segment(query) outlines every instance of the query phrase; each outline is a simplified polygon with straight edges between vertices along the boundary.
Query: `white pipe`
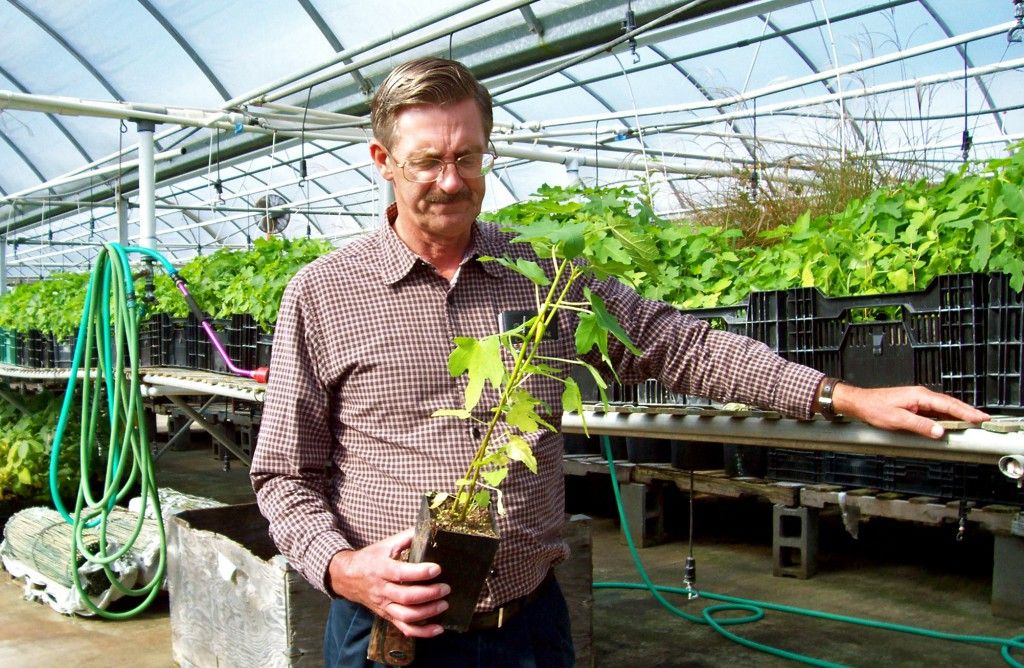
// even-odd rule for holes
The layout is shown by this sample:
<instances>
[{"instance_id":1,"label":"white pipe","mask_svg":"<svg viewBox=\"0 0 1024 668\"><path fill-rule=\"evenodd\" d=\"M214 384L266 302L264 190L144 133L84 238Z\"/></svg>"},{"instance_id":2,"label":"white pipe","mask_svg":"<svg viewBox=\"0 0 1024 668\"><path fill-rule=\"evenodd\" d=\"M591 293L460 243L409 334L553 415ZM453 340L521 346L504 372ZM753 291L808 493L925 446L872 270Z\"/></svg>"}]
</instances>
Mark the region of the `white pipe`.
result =
<instances>
[{"instance_id":1,"label":"white pipe","mask_svg":"<svg viewBox=\"0 0 1024 668\"><path fill-rule=\"evenodd\" d=\"M388 31L386 35L376 40L336 53L328 59L299 72L288 75L283 78L247 92L225 103L225 108L247 103L259 98L276 89L322 71L327 68L335 65L377 47L405 36L423 28L438 24L455 15L475 8L480 4L479 0L471 0L459 6L422 19L421 21L396 32ZM531 4L534 0L519 4Z\"/></svg>"},{"instance_id":2,"label":"white pipe","mask_svg":"<svg viewBox=\"0 0 1024 668\"><path fill-rule=\"evenodd\" d=\"M497 154L502 157L506 157L566 165L573 161L577 162L579 166L586 166L628 171L645 171L647 166L643 162L642 157L639 153L629 154L623 160L589 155L582 151L557 151L543 148L500 145L496 147ZM695 167L667 160L659 161L650 164L653 172L680 174L705 177L710 176L734 177L738 174L735 169L722 168L706 165ZM774 179L797 183L810 183L810 180L788 177Z\"/></svg>"},{"instance_id":3,"label":"white pipe","mask_svg":"<svg viewBox=\"0 0 1024 668\"><path fill-rule=\"evenodd\" d=\"M635 114L642 116L701 110L739 104L757 98L797 88L809 84L920 55L966 42L1006 32L1015 22L1006 22L989 28L953 37L871 59L789 80L742 94L701 102L667 105L636 110L627 110L539 121L526 121L514 124L516 128L536 129L553 126L618 120ZM968 76L1015 68L1020 64L992 69L990 66L977 68L968 72ZM829 97L835 99L850 97L849 93ZM956 77L964 77L963 70L956 73ZM929 76L915 81L925 81ZM798 106L808 106L806 102ZM759 114L765 112L759 108Z\"/></svg>"},{"instance_id":4,"label":"white pipe","mask_svg":"<svg viewBox=\"0 0 1024 668\"><path fill-rule=\"evenodd\" d=\"M139 121L136 126L139 139L139 190L140 228L139 245L156 251L154 196L155 192L154 139L154 131L155 127L151 122Z\"/></svg>"},{"instance_id":5,"label":"white pipe","mask_svg":"<svg viewBox=\"0 0 1024 668\"><path fill-rule=\"evenodd\" d=\"M278 88L273 93L250 99L256 102L275 101L306 89L323 82L360 69L431 42L451 35L527 5L532 4L538 0L513 0L500 4L476 16L451 23L442 23L436 28L420 36L402 41L394 40L389 41L386 53L369 57L347 64L327 67L315 72L315 76Z\"/></svg>"},{"instance_id":6,"label":"white pipe","mask_svg":"<svg viewBox=\"0 0 1024 668\"><path fill-rule=\"evenodd\" d=\"M109 165L105 167L98 167L90 171L64 175L5 196L0 196L0 202L9 202L14 201L27 194L68 184L87 179L105 176L120 171L127 172L139 166L139 159L133 159L119 164ZM183 155L187 151L182 147L156 153L153 157L154 162L159 162Z\"/></svg>"},{"instance_id":7,"label":"white pipe","mask_svg":"<svg viewBox=\"0 0 1024 668\"><path fill-rule=\"evenodd\" d=\"M584 421L590 434L599 434L674 439L873 455L882 455L988 464L996 464L1003 455L1024 454L1024 432L1002 434L990 432L979 428L962 431L948 431L942 439L934 440L904 432L894 432L878 429L859 422L831 422L820 420L805 421L783 418L678 415L643 413L598 413L587 411L583 413L564 413L562 421L562 432L582 434Z\"/></svg>"},{"instance_id":8,"label":"white pipe","mask_svg":"<svg viewBox=\"0 0 1024 668\"><path fill-rule=\"evenodd\" d=\"M156 122L173 122L179 125L205 127L211 123L221 121L233 125L246 122L247 118L243 114L218 110L164 107L157 105L127 102L115 102L92 100L59 96L52 96L18 93L6 90L0 90L0 108L6 108L66 115L79 115L120 119L145 120Z\"/></svg>"}]
</instances>

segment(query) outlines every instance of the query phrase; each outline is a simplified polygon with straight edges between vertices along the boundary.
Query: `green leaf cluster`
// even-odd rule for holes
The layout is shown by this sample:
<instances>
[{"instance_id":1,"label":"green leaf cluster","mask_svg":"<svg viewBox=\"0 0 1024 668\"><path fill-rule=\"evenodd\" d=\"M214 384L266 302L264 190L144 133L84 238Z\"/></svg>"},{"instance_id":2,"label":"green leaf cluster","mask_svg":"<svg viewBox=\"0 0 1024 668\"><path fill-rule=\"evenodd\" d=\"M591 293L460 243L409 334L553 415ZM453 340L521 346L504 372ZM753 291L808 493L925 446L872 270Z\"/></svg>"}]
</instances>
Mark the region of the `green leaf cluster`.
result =
<instances>
[{"instance_id":1,"label":"green leaf cluster","mask_svg":"<svg viewBox=\"0 0 1024 668\"><path fill-rule=\"evenodd\" d=\"M47 393L25 394L4 390L5 398L0 398L0 501L16 500L26 503L46 502L50 499L49 476L49 463L53 436L64 397ZM73 494L77 488L79 472L79 453L77 448L65 446L62 450L57 472L59 490L65 497ZM65 443L80 432L81 424L80 415L77 407L72 414L65 432ZM98 421L105 429L106 421L101 417Z\"/></svg>"},{"instance_id":2,"label":"green leaf cluster","mask_svg":"<svg viewBox=\"0 0 1024 668\"><path fill-rule=\"evenodd\" d=\"M43 280L19 284L0 298L0 327L7 330L24 332L35 330L54 335L61 339L68 338L76 332L81 318L88 281L88 274L57 273Z\"/></svg>"},{"instance_id":3,"label":"green leaf cluster","mask_svg":"<svg viewBox=\"0 0 1024 668\"><path fill-rule=\"evenodd\" d=\"M1005 272L1011 276L1011 286L1019 292L1024 286L1024 145L1018 145L1010 156L976 164L966 164L936 183L921 180L871 192L865 197L852 200L838 213L815 216L805 213L790 224L762 232L754 245L739 245L741 231L724 226L696 226L684 221L671 227L657 226L661 233L655 241L659 250L660 279L642 284L641 294L689 309L739 303L753 290L771 290L815 286L830 296L879 294L923 289L937 275L961 272Z\"/></svg>"},{"instance_id":4,"label":"green leaf cluster","mask_svg":"<svg viewBox=\"0 0 1024 668\"><path fill-rule=\"evenodd\" d=\"M285 287L299 269L334 248L327 241L302 238L292 240L274 237L255 240L252 249L245 251L221 249L209 255L197 257L179 269L197 303L213 318L225 318L235 314L249 314L268 332L275 322ZM13 331L39 330L62 339L72 336L78 329L89 281L89 273L58 273L38 281L20 284L0 297L0 328ZM154 282L155 303L149 309L149 313L164 313L174 317L188 316L187 305L171 279L157 267ZM141 298L145 290L145 280L139 277L136 281L136 294Z\"/></svg>"},{"instance_id":5,"label":"green leaf cluster","mask_svg":"<svg viewBox=\"0 0 1024 668\"><path fill-rule=\"evenodd\" d=\"M235 314L250 314L264 330L269 331L275 322L284 290L290 280L303 266L334 249L327 241L305 238L289 239L274 237L268 239L255 239L252 250L242 251L223 248L209 255L197 257L179 269L179 273L186 281L190 292L200 306L213 318L225 318ZM187 307L174 283L166 275L158 275L154 281L156 303L152 312L168 314L173 317L185 317L188 313Z\"/></svg>"}]
</instances>

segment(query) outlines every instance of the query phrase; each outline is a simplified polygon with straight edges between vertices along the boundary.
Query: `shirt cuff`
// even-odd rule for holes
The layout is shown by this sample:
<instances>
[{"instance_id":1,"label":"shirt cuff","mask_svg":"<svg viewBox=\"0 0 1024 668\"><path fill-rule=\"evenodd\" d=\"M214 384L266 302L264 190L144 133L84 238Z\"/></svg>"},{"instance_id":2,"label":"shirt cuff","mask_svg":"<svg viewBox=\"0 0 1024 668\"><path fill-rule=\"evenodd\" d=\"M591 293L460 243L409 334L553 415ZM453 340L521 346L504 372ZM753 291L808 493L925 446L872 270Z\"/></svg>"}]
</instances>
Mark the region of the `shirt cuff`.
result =
<instances>
[{"instance_id":1,"label":"shirt cuff","mask_svg":"<svg viewBox=\"0 0 1024 668\"><path fill-rule=\"evenodd\" d=\"M791 363L783 370L779 385L781 392L779 408L785 413L801 419L813 419L815 412L815 404L818 389L825 374L812 368L799 364Z\"/></svg>"},{"instance_id":2,"label":"shirt cuff","mask_svg":"<svg viewBox=\"0 0 1024 668\"><path fill-rule=\"evenodd\" d=\"M330 586L329 565L334 555L340 551L353 549L352 547L339 532L326 531L313 538L306 551L303 560L303 575L312 585L329 596L337 597Z\"/></svg>"}]
</instances>

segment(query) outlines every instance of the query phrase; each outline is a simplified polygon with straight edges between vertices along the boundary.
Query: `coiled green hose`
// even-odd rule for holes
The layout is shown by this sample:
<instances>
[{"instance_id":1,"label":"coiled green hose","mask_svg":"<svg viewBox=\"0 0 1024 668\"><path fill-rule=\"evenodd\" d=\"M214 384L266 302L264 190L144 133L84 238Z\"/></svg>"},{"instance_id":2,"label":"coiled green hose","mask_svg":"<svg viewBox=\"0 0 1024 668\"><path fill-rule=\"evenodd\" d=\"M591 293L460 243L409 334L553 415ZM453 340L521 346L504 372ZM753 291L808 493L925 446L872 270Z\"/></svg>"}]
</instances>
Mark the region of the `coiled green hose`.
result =
<instances>
[{"instance_id":1,"label":"coiled green hose","mask_svg":"<svg viewBox=\"0 0 1024 668\"><path fill-rule=\"evenodd\" d=\"M96 614L109 619L127 619L146 609L159 591L166 571L166 543L147 431L139 380L138 325L145 306L136 299L128 253L140 253L158 261L174 277L175 269L166 258L150 249L107 243L100 251L91 273L61 414L55 430L50 460L50 489L55 508L74 528L71 549L71 571L74 585L84 604ZM124 586L111 569L112 564L130 552L142 529L148 503L152 503L160 542L157 571L149 582L137 589ZM58 491L57 474L60 449L75 396L79 370L84 371L81 395L82 421L79 439L81 473L73 515L67 511ZM98 608L83 588L77 567L79 555L87 561L101 566L112 586L126 596L146 597L129 611L112 612ZM131 538L115 552L108 551L106 533L109 516L116 503L122 501L133 489L137 480L141 489L141 506ZM106 446L104 480L101 496L95 497L90 486L93 463L105 459L102 447L95 438L101 403L105 397L111 435ZM98 550L92 552L85 543L83 530L97 526L99 534Z\"/></svg>"},{"instance_id":2,"label":"coiled green hose","mask_svg":"<svg viewBox=\"0 0 1024 668\"><path fill-rule=\"evenodd\" d=\"M602 447L608 466L622 531L642 583L610 582L594 582L593 589L647 589L657 601L671 613L690 622L707 625L727 638L748 648L809 665L833 668L841 665L752 641L729 631L724 627L758 621L764 617L766 610L802 615L832 621L950 641L999 646L1004 661L1015 668L1024 668L1011 654L1011 649L1024 650L1024 635L1008 638L954 634L801 608L716 594L702 590L698 592L700 597L723 602L703 609L700 616L689 614L678 608L664 597L663 593L687 595L694 593L691 589L654 585L641 561L631 535L623 507L609 438L601 435ZM715 614L735 611L750 613L744 616L717 620Z\"/></svg>"}]
</instances>

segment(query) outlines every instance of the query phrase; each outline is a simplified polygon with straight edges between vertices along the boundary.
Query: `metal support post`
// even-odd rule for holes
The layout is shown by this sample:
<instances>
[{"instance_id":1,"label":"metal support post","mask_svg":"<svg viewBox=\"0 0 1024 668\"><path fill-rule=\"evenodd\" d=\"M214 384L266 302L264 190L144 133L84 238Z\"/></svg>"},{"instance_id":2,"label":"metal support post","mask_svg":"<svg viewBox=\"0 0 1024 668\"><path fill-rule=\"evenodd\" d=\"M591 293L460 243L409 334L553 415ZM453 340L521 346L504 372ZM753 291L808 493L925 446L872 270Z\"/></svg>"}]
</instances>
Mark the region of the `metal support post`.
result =
<instances>
[{"instance_id":1,"label":"metal support post","mask_svg":"<svg viewBox=\"0 0 1024 668\"><path fill-rule=\"evenodd\" d=\"M139 140L139 191L140 227L139 246L156 250L155 224L155 198L154 136L155 124L150 121L136 121Z\"/></svg>"}]
</instances>

